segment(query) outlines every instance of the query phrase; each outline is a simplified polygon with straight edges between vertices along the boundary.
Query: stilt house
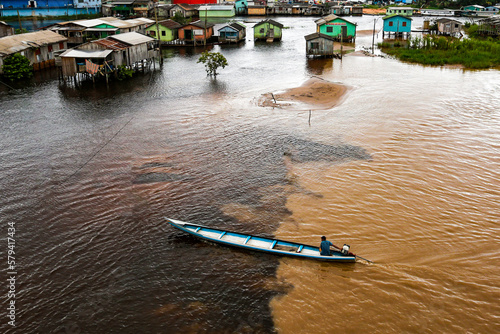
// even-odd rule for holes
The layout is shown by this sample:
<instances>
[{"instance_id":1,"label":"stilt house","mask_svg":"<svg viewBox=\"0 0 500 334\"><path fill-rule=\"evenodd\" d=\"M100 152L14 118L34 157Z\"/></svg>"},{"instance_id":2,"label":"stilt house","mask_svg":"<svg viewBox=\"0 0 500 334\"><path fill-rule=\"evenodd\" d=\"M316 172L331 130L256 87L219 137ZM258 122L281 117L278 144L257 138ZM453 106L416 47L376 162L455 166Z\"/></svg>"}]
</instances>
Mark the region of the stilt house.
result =
<instances>
[{"instance_id":1,"label":"stilt house","mask_svg":"<svg viewBox=\"0 0 500 334\"><path fill-rule=\"evenodd\" d=\"M315 21L317 28L317 32L332 37L336 40L346 42L351 42L355 40L356 34L356 24L339 17L333 14L328 15Z\"/></svg>"},{"instance_id":2,"label":"stilt house","mask_svg":"<svg viewBox=\"0 0 500 334\"><path fill-rule=\"evenodd\" d=\"M282 34L283 25L280 23L271 19L266 19L255 24L254 29L254 40L265 40L271 42L277 40L281 40Z\"/></svg>"},{"instance_id":3,"label":"stilt house","mask_svg":"<svg viewBox=\"0 0 500 334\"><path fill-rule=\"evenodd\" d=\"M146 35L147 35L163 42L170 42L178 38L178 30L181 26L180 24L172 20L168 19L167 20L159 21L158 24L154 24L146 28ZM159 36L156 35L159 33Z\"/></svg>"},{"instance_id":4,"label":"stilt house","mask_svg":"<svg viewBox=\"0 0 500 334\"><path fill-rule=\"evenodd\" d=\"M397 14L391 15L383 17L384 24L383 29L383 38L386 34L390 37L392 34L396 37L406 37L406 38L410 35L411 31L411 27L412 19L409 17Z\"/></svg>"},{"instance_id":5,"label":"stilt house","mask_svg":"<svg viewBox=\"0 0 500 334\"><path fill-rule=\"evenodd\" d=\"M334 53L334 43L335 39L332 37L324 34L318 33L314 33L309 35L305 36L306 44L306 55L308 56L329 57L333 57Z\"/></svg>"},{"instance_id":6,"label":"stilt house","mask_svg":"<svg viewBox=\"0 0 500 334\"><path fill-rule=\"evenodd\" d=\"M442 18L437 20L438 35L439 34L452 36L453 35L461 35L462 23L459 21L451 19L446 18Z\"/></svg>"},{"instance_id":7,"label":"stilt house","mask_svg":"<svg viewBox=\"0 0 500 334\"><path fill-rule=\"evenodd\" d=\"M67 39L64 37L54 32L45 30L36 32L8 36L0 38L0 75L2 71L4 59L14 54L20 54L28 58L34 70L37 70L53 66L55 66L55 51L67 49Z\"/></svg>"},{"instance_id":8,"label":"stilt house","mask_svg":"<svg viewBox=\"0 0 500 334\"><path fill-rule=\"evenodd\" d=\"M151 63L159 54L156 41L152 38L135 32L131 32L112 36L102 39L86 43L65 52L60 55L62 62L62 73L64 78L86 73L95 74L94 66L98 65L100 70L107 72L112 71L119 66L125 66L129 68L137 68L144 67L144 62Z\"/></svg>"},{"instance_id":9,"label":"stilt house","mask_svg":"<svg viewBox=\"0 0 500 334\"><path fill-rule=\"evenodd\" d=\"M246 35L246 27L242 24L237 22L233 22L226 25L219 29L218 28L219 36L219 42L224 43L236 43L240 41L245 39Z\"/></svg>"},{"instance_id":10,"label":"stilt house","mask_svg":"<svg viewBox=\"0 0 500 334\"><path fill-rule=\"evenodd\" d=\"M201 45L205 43L213 36L214 32L214 24L205 22L200 20L192 22L183 26L178 29L178 38L183 41L187 43L197 45Z\"/></svg>"}]
</instances>

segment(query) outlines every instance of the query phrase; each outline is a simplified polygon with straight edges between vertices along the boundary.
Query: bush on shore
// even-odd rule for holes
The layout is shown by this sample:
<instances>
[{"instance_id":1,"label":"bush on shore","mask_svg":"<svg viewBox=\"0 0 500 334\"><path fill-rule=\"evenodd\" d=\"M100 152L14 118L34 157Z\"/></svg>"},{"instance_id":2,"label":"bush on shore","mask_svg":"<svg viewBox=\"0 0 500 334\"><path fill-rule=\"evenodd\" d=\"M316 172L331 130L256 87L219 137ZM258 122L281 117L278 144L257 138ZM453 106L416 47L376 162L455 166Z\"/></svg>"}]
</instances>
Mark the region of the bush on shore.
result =
<instances>
[{"instance_id":1,"label":"bush on shore","mask_svg":"<svg viewBox=\"0 0 500 334\"><path fill-rule=\"evenodd\" d=\"M467 68L474 69L482 69L500 66L500 41L492 39L483 40L473 39L466 39L460 40L455 38L431 35L420 38L410 38L407 42L381 43L379 45L383 52L396 57L401 60L428 65L453 65L460 64Z\"/></svg>"}]
</instances>

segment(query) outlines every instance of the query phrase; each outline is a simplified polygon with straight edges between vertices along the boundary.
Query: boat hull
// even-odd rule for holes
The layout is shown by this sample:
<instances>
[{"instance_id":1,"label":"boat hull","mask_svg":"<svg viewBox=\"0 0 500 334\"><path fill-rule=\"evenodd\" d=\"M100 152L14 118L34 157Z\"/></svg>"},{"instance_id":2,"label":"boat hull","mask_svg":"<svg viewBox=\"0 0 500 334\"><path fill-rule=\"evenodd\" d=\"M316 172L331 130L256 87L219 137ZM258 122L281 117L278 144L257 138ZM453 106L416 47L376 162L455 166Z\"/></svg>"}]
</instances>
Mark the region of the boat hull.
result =
<instances>
[{"instance_id":1,"label":"boat hull","mask_svg":"<svg viewBox=\"0 0 500 334\"><path fill-rule=\"evenodd\" d=\"M314 246L275 239L255 236L241 233L231 232L200 225L188 223L177 220L166 218L168 223L174 227L182 231L201 239L220 244L254 251L258 251L281 256L285 256L322 261L333 262L355 262L356 256L350 254L346 256L339 251L333 251L331 256L320 255L318 247Z\"/></svg>"}]
</instances>

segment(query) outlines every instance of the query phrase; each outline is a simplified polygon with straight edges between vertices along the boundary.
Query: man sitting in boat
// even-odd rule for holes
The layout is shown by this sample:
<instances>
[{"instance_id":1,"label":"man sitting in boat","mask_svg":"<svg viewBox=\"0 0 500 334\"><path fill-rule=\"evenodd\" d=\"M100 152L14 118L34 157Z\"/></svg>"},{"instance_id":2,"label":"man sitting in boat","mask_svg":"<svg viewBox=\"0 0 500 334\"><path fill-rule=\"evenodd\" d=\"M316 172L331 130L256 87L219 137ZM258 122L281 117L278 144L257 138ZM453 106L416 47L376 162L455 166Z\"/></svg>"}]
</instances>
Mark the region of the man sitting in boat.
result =
<instances>
[{"instance_id":1,"label":"man sitting in boat","mask_svg":"<svg viewBox=\"0 0 500 334\"><path fill-rule=\"evenodd\" d=\"M332 256L331 255L330 247L334 247L334 246L330 241L326 240L326 237L322 235L321 240L322 240L319 248L320 252L320 255L328 256Z\"/></svg>"}]
</instances>

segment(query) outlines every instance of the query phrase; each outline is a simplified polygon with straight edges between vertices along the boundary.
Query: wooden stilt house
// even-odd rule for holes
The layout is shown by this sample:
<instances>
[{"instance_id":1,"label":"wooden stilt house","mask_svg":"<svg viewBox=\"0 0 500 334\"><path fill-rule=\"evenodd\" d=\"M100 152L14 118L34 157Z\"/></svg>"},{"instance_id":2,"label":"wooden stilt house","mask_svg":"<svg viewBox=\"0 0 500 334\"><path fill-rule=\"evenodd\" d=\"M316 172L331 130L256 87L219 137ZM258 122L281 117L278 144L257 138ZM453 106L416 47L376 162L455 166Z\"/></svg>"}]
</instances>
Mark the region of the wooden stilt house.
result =
<instances>
[{"instance_id":1,"label":"wooden stilt house","mask_svg":"<svg viewBox=\"0 0 500 334\"><path fill-rule=\"evenodd\" d=\"M356 35L356 24L335 15L331 14L315 21L317 28L317 32L323 34L327 35L334 38L335 40L345 42L354 42Z\"/></svg>"},{"instance_id":2,"label":"wooden stilt house","mask_svg":"<svg viewBox=\"0 0 500 334\"><path fill-rule=\"evenodd\" d=\"M233 22L226 25L219 29L218 28L219 36L219 42L224 43L236 43L241 41L245 39L246 35L246 27L242 24L237 22Z\"/></svg>"},{"instance_id":3,"label":"wooden stilt house","mask_svg":"<svg viewBox=\"0 0 500 334\"><path fill-rule=\"evenodd\" d=\"M266 19L255 24L254 29L254 40L265 40L269 42L277 41L281 40L282 36L283 25L275 20L270 19Z\"/></svg>"},{"instance_id":4,"label":"wooden stilt house","mask_svg":"<svg viewBox=\"0 0 500 334\"><path fill-rule=\"evenodd\" d=\"M306 56L325 57L334 57L334 43L335 39L332 37L324 34L318 33L315 33L305 36L306 44Z\"/></svg>"},{"instance_id":5,"label":"wooden stilt house","mask_svg":"<svg viewBox=\"0 0 500 334\"><path fill-rule=\"evenodd\" d=\"M411 33L411 26L412 20L410 17L397 14L391 15L383 17L384 24L383 29L383 39L387 34L390 39L391 36L398 37L408 38Z\"/></svg>"}]
</instances>

